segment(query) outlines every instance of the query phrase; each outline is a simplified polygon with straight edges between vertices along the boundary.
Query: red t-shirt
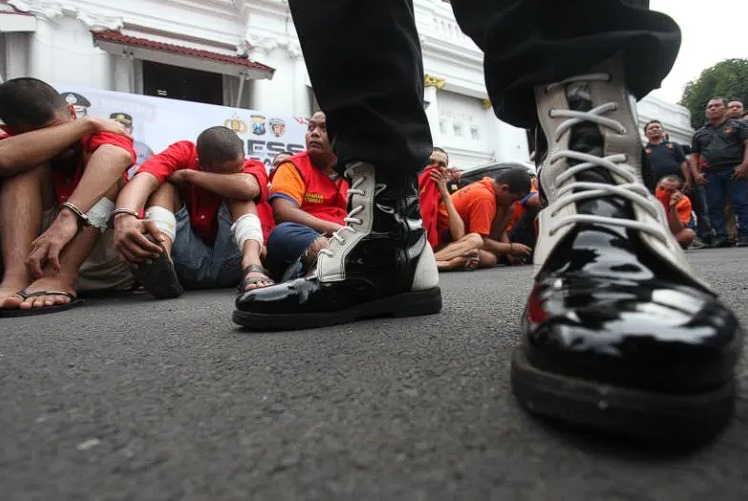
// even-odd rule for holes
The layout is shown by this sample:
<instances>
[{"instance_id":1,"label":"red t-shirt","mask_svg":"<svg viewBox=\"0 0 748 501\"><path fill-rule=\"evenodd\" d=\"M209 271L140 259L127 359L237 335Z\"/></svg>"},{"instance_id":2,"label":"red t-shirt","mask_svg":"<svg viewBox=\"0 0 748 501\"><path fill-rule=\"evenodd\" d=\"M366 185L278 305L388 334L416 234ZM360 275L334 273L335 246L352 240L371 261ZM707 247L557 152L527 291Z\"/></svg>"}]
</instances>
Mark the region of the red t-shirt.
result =
<instances>
[{"instance_id":1,"label":"red t-shirt","mask_svg":"<svg viewBox=\"0 0 748 501\"><path fill-rule=\"evenodd\" d=\"M58 204L67 201L77 187L83 175L84 169L93 153L102 145L111 145L119 147L127 151L132 158L132 165L137 161L132 139L121 135L107 132L101 132L83 137L80 141L70 146L69 152L64 152L51 160L50 164L52 168L53 182L55 194ZM1 131L0 140L12 136L6 131Z\"/></svg>"},{"instance_id":2,"label":"red t-shirt","mask_svg":"<svg viewBox=\"0 0 748 501\"><path fill-rule=\"evenodd\" d=\"M218 211L225 197L199 187L190 186L188 195L184 201L190 216L190 222L193 229L206 243L210 244L214 242L218 228ZM180 141L173 144L162 152L147 159L138 170L137 174L148 173L157 178L159 184L163 184L173 172L184 169L202 170L198 162L197 149L195 143L188 141ZM265 238L273 227L272 212L266 201L268 195L267 190L268 178L264 163L254 160L246 160L244 164L243 173L253 175L258 182L261 192L256 203Z\"/></svg>"}]
</instances>

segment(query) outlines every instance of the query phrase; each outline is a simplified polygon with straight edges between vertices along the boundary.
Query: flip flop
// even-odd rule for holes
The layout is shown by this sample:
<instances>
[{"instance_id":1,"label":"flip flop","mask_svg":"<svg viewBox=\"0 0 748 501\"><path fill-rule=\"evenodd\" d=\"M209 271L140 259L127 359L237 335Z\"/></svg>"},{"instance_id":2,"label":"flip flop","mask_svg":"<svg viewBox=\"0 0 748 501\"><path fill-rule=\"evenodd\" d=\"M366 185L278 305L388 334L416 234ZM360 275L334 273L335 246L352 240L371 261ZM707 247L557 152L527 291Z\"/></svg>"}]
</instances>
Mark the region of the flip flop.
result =
<instances>
[{"instance_id":1,"label":"flip flop","mask_svg":"<svg viewBox=\"0 0 748 501\"><path fill-rule=\"evenodd\" d=\"M65 296L69 298L69 302L61 304L57 304L52 306L45 306L40 308L22 309L17 308L13 309L0 309L0 317L8 318L9 317L24 317L61 312L83 304L84 300L80 299L75 295L65 291L49 290L30 292L24 289L15 294L24 300L35 297L51 295Z\"/></svg>"},{"instance_id":2,"label":"flip flop","mask_svg":"<svg viewBox=\"0 0 748 501\"><path fill-rule=\"evenodd\" d=\"M180 283L176 273L173 260L166 251L163 245L154 241L158 245L162 248L161 254L149 264L139 264L138 267L132 270L133 275L138 282L142 285L145 290L158 299L167 299L176 298L182 295L184 290Z\"/></svg>"},{"instance_id":3,"label":"flip flop","mask_svg":"<svg viewBox=\"0 0 748 501\"><path fill-rule=\"evenodd\" d=\"M236 287L240 293L247 292L246 288L247 286L261 282L269 282L269 285L274 285L275 283L266 273L262 266L255 264L249 264L243 271L243 281ZM262 274L262 277L248 278L249 273L255 273Z\"/></svg>"}]
</instances>

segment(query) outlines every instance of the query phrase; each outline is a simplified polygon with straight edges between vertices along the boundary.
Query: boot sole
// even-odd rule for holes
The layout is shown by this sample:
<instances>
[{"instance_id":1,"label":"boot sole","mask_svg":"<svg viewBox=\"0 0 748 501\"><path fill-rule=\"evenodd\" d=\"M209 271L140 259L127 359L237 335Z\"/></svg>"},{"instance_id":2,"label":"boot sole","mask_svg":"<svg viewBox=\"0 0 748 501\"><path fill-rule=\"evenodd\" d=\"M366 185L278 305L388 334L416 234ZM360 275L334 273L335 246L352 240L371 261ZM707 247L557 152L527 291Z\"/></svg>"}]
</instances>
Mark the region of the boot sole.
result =
<instances>
[{"instance_id":1,"label":"boot sole","mask_svg":"<svg viewBox=\"0 0 748 501\"><path fill-rule=\"evenodd\" d=\"M281 314L269 314L246 312L235 310L232 316L233 321L248 330L257 331L273 331L305 329L347 323L369 318L384 317L403 317L435 314L441 312L442 302L440 288L436 287L428 290L403 293L358 305L339 311L319 313Z\"/></svg>"},{"instance_id":2,"label":"boot sole","mask_svg":"<svg viewBox=\"0 0 748 501\"><path fill-rule=\"evenodd\" d=\"M691 394L666 394L613 386L545 372L531 366L520 347L514 353L511 370L511 383L513 392L518 402L531 413L585 429L608 434L621 435L643 441L680 446L696 446L707 442L718 434L729 421L734 409L735 383L731 381L714 390Z\"/></svg>"}]
</instances>

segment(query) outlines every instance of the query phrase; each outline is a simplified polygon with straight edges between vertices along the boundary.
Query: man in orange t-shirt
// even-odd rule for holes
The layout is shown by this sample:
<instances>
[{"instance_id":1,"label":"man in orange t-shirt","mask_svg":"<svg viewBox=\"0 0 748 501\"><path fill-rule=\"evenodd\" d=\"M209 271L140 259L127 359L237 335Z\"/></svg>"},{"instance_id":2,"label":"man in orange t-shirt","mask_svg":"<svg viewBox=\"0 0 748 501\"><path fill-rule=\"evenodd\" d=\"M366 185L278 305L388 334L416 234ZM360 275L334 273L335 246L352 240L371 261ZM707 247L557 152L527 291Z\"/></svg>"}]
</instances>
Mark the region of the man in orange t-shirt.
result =
<instances>
[{"instance_id":1,"label":"man in orange t-shirt","mask_svg":"<svg viewBox=\"0 0 748 501\"><path fill-rule=\"evenodd\" d=\"M529 175L525 169L513 168L501 171L494 179L486 177L459 190L451 196L456 212L463 221L466 234L475 233L483 237L483 246L480 252L480 267L491 267L497 265L500 254L527 258L532 250L525 244L510 242L506 233L506 228L512 215L512 205L528 194L531 186ZM449 219L446 206L441 205L437 229L444 238L442 241L447 242L451 240L448 233Z\"/></svg>"},{"instance_id":2,"label":"man in orange t-shirt","mask_svg":"<svg viewBox=\"0 0 748 501\"><path fill-rule=\"evenodd\" d=\"M0 141L0 235L4 273L0 289L0 316L17 316L62 311L80 303L76 292L85 290L126 288L132 285L132 275L115 257L108 228L115 197L124 181L123 175L136 159L132 140L122 125L111 120L87 116L77 120L73 110L57 91L45 82L32 78L16 78L0 84L0 117L6 125Z\"/></svg>"},{"instance_id":3,"label":"man in orange t-shirt","mask_svg":"<svg viewBox=\"0 0 748 501\"><path fill-rule=\"evenodd\" d=\"M273 226L272 216L267 205L267 174L263 163L245 159L243 141L230 129L218 125L205 130L198 137L196 142L180 141L146 160L119 196L114 218L115 244L123 259L135 267L135 275L152 295L160 299L178 297L184 289L219 288L239 285L241 292L272 284L262 266L261 255L265 238ZM145 219L140 219L139 212L145 206Z\"/></svg>"},{"instance_id":4,"label":"man in orange t-shirt","mask_svg":"<svg viewBox=\"0 0 748 501\"><path fill-rule=\"evenodd\" d=\"M689 247L697 234L689 226L692 215L692 205L688 197L681 192L683 182L679 176L669 175L664 177L658 182L655 193L656 198L661 202L665 210L669 227L679 244L685 249Z\"/></svg>"}]
</instances>

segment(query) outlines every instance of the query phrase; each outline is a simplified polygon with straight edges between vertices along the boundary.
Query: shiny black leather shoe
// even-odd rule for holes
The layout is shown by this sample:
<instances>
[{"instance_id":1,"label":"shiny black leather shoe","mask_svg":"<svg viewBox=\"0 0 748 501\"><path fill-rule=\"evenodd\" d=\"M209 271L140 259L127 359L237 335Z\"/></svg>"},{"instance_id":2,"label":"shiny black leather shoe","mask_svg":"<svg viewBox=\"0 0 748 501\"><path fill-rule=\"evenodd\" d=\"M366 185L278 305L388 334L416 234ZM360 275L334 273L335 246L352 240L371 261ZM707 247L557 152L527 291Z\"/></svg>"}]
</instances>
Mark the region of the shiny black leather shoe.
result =
<instances>
[{"instance_id":1,"label":"shiny black leather shoe","mask_svg":"<svg viewBox=\"0 0 748 501\"><path fill-rule=\"evenodd\" d=\"M735 395L734 370L741 351L743 334L736 318L690 270L682 252L667 227L664 211L641 183L640 149L637 128L619 64L611 60L593 73L536 90L540 122L550 148L539 175L541 194L549 203L539 216L539 237L535 255L536 277L522 321L522 345L514 354L511 374L513 391L520 404L532 413L590 430L620 434L644 440L680 444L700 444L717 434L731 418Z\"/></svg>"},{"instance_id":2,"label":"shiny black leather shoe","mask_svg":"<svg viewBox=\"0 0 748 501\"><path fill-rule=\"evenodd\" d=\"M232 321L248 329L257 331L302 329L344 323L370 317L423 315L438 313L442 305L435 258L426 238L420 215L418 190L415 176L404 179L379 172L370 164L358 162L346 168L346 175L351 181L349 192L347 225L334 234L327 249L320 251L316 269L313 276L243 293L237 299Z\"/></svg>"}]
</instances>

